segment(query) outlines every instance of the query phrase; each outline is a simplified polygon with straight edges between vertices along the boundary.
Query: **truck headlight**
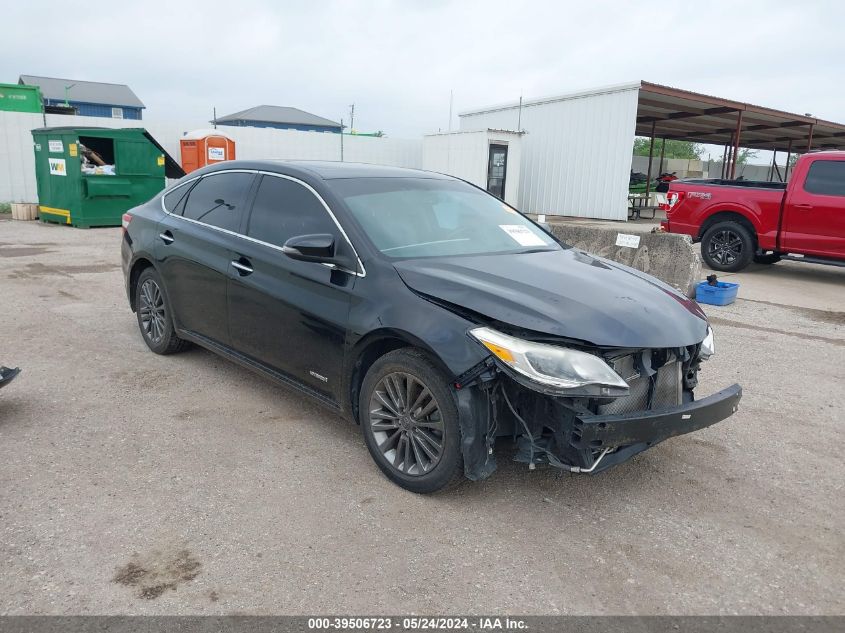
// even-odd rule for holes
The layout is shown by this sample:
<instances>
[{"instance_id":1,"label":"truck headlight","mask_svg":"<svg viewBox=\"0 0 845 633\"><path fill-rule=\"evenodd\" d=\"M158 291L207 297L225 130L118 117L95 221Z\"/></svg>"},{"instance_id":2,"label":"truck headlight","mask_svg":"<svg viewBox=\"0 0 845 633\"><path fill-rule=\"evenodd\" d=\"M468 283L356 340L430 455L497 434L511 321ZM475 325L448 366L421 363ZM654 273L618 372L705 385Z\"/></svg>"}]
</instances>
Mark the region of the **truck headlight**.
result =
<instances>
[{"instance_id":1,"label":"truck headlight","mask_svg":"<svg viewBox=\"0 0 845 633\"><path fill-rule=\"evenodd\" d=\"M506 367L516 372L515 378L524 377L540 388L561 395L601 397L619 397L629 395L629 385L601 358L592 354L568 348L533 342L509 336L491 328L480 327L470 330L469 334L483 345Z\"/></svg>"},{"instance_id":2,"label":"truck headlight","mask_svg":"<svg viewBox=\"0 0 845 633\"><path fill-rule=\"evenodd\" d=\"M715 347L714 334L712 328L708 325L707 333L700 346L699 357L702 360L708 360L715 352Z\"/></svg>"}]
</instances>

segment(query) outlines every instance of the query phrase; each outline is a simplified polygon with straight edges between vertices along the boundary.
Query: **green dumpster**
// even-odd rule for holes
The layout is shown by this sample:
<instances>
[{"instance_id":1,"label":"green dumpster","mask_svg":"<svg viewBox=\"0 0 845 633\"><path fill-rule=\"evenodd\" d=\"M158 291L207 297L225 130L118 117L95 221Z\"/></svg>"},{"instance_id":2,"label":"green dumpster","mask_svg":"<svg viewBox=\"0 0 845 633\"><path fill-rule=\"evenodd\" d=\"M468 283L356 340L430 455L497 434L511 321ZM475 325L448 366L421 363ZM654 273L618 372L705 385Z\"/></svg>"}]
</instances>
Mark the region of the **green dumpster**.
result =
<instances>
[{"instance_id":1,"label":"green dumpster","mask_svg":"<svg viewBox=\"0 0 845 633\"><path fill-rule=\"evenodd\" d=\"M36 113L42 113L42 100L40 89L36 86L28 86L24 85L0 83L0 111L6 111Z\"/></svg>"},{"instance_id":2,"label":"green dumpster","mask_svg":"<svg viewBox=\"0 0 845 633\"><path fill-rule=\"evenodd\" d=\"M119 129L72 127L37 128L32 131L36 163L36 175L40 219L45 222L56 222L81 227L120 225L123 212L150 199L165 187L165 177L180 178L185 172L143 128L125 128Z\"/></svg>"}]
</instances>

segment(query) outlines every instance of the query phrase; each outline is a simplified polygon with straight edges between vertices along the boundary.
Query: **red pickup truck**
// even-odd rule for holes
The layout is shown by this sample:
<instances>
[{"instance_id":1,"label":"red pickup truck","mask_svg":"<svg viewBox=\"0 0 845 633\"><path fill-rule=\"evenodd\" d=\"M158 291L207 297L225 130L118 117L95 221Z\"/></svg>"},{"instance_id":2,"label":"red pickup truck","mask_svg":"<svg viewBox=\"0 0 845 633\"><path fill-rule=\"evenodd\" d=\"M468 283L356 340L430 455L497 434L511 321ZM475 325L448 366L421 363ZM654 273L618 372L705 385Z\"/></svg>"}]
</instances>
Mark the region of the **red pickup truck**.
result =
<instances>
[{"instance_id":1,"label":"red pickup truck","mask_svg":"<svg viewBox=\"0 0 845 633\"><path fill-rule=\"evenodd\" d=\"M845 266L845 151L820 151L802 155L796 163L788 184L739 180L701 179L677 180L671 183L664 208L668 218L660 224L668 232L687 234L701 243L702 258L707 266L717 271L734 272L743 269L751 262L770 264L785 259Z\"/></svg>"}]
</instances>

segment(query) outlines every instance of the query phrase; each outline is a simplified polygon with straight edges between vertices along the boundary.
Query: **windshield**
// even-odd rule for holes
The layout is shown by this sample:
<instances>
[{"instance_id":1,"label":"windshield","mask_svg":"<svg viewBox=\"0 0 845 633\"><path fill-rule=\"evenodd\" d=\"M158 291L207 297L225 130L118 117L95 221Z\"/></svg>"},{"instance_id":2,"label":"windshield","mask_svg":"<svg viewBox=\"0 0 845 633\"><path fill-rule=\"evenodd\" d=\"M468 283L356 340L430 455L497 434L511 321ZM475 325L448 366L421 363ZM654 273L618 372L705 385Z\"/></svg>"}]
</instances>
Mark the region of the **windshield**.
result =
<instances>
[{"instance_id":1,"label":"windshield","mask_svg":"<svg viewBox=\"0 0 845 633\"><path fill-rule=\"evenodd\" d=\"M328 181L329 186L341 197L376 248L388 257L407 258L519 252L560 249L559 245L549 236L499 199L463 182L443 179L408 178L363 178L359 179L337 179Z\"/></svg>"}]
</instances>

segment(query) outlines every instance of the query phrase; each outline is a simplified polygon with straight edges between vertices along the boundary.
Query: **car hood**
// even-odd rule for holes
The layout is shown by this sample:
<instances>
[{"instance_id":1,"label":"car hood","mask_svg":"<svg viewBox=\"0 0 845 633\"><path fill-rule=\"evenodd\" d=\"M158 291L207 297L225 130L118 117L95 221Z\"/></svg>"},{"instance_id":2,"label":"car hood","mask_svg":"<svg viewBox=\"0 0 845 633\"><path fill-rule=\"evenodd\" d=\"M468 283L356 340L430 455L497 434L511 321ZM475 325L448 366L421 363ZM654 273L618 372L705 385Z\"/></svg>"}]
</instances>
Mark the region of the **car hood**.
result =
<instances>
[{"instance_id":1,"label":"car hood","mask_svg":"<svg viewBox=\"0 0 845 633\"><path fill-rule=\"evenodd\" d=\"M665 348L686 346L702 342L707 330L706 317L697 304L657 279L628 267L573 249L518 254L445 257L403 260L393 264L406 285L416 292L463 308L504 324L548 335L575 339L598 346L636 348Z\"/></svg>"}]
</instances>

